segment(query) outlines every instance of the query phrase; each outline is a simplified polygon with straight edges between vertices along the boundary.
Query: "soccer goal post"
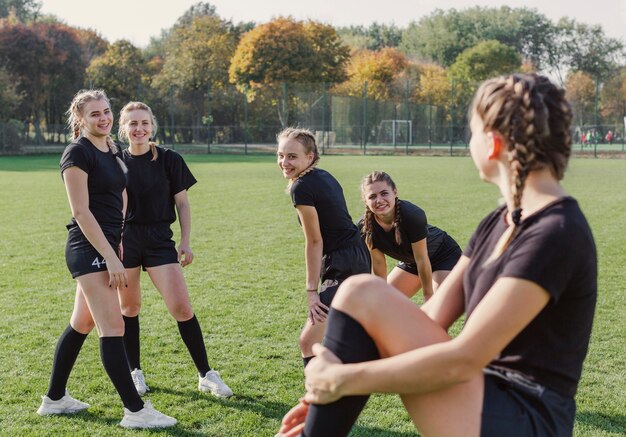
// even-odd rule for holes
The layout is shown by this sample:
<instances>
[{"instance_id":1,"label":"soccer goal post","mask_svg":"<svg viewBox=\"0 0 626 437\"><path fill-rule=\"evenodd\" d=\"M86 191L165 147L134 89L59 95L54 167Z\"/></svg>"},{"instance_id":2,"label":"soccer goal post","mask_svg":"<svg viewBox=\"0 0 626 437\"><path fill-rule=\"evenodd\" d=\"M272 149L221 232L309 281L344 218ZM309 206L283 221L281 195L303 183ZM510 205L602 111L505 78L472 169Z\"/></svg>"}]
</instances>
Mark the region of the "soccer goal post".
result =
<instances>
[{"instance_id":1,"label":"soccer goal post","mask_svg":"<svg viewBox=\"0 0 626 437\"><path fill-rule=\"evenodd\" d=\"M408 144L412 144L412 120L392 119L394 120L381 120L379 126L379 144L392 142L390 143L395 147L399 142Z\"/></svg>"}]
</instances>

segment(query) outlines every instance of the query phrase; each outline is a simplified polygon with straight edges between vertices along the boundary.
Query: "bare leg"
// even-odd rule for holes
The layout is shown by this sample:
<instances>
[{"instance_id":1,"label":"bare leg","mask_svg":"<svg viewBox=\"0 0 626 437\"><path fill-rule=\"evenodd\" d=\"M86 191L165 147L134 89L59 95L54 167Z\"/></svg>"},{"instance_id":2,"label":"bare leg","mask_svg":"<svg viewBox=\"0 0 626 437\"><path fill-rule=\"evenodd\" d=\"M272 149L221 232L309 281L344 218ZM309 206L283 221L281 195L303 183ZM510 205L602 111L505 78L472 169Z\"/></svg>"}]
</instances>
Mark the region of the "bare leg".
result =
<instances>
[{"instance_id":1,"label":"bare leg","mask_svg":"<svg viewBox=\"0 0 626 437\"><path fill-rule=\"evenodd\" d=\"M153 283L162 296L170 314L179 322L189 320L194 314L191 305L188 291L181 268L179 264L167 264L159 266L147 268L148 273Z\"/></svg>"},{"instance_id":2,"label":"bare leg","mask_svg":"<svg viewBox=\"0 0 626 437\"><path fill-rule=\"evenodd\" d=\"M300 335L299 342L300 347L302 355L305 358L313 356L312 346L316 343L321 343L324 337L326 326L326 322L321 323L319 322L312 324L308 318Z\"/></svg>"},{"instance_id":3,"label":"bare leg","mask_svg":"<svg viewBox=\"0 0 626 437\"><path fill-rule=\"evenodd\" d=\"M333 302L333 307L349 315L360 323L376 344L382 357L392 356L427 345L450 340L445 330L433 321L406 297L397 292L384 281L369 275L359 275L350 278L342 285ZM470 381L441 391L420 395L403 395L402 400L413 421L422 434L426 436L479 436L484 388L483 373L478 373Z\"/></svg>"},{"instance_id":4,"label":"bare leg","mask_svg":"<svg viewBox=\"0 0 626 437\"><path fill-rule=\"evenodd\" d=\"M406 296L410 298L416 294L421 289L422 285L419 276L405 271L397 267L394 267L387 277L387 283L391 285L401 292Z\"/></svg>"}]
</instances>

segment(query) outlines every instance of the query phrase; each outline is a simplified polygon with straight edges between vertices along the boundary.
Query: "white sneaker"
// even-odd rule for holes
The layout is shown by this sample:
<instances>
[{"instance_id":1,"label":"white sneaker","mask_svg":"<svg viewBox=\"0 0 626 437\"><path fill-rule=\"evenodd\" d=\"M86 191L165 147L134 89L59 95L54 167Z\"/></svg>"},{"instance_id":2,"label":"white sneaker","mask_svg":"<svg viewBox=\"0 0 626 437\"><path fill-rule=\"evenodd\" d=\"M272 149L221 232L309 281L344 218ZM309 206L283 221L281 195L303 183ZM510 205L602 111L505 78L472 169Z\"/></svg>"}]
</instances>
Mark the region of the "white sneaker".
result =
<instances>
[{"instance_id":1,"label":"white sneaker","mask_svg":"<svg viewBox=\"0 0 626 437\"><path fill-rule=\"evenodd\" d=\"M42 416L46 415L67 414L77 413L78 412L88 408L90 405L84 402L78 400L71 397L67 391L66 391L64 396L58 400L52 400L46 395L42 396L42 403L36 413Z\"/></svg>"},{"instance_id":2,"label":"white sneaker","mask_svg":"<svg viewBox=\"0 0 626 437\"><path fill-rule=\"evenodd\" d=\"M210 392L214 395L220 397L226 398L232 396L233 392L223 381L220 376L218 372L214 370L209 370L203 378L200 374L199 377L198 390L205 392Z\"/></svg>"},{"instance_id":3,"label":"white sneaker","mask_svg":"<svg viewBox=\"0 0 626 437\"><path fill-rule=\"evenodd\" d=\"M124 416L120 424L121 427L128 428L156 428L169 427L174 425L178 422L176 419L159 412L160 411L155 410L150 401L146 401L143 408L136 412L132 412L125 408L124 409Z\"/></svg>"},{"instance_id":4,"label":"white sneaker","mask_svg":"<svg viewBox=\"0 0 626 437\"><path fill-rule=\"evenodd\" d=\"M138 394L142 396L146 394L146 392L150 390L145 381L144 375L141 369L136 368L131 372L131 376L136 389Z\"/></svg>"}]
</instances>

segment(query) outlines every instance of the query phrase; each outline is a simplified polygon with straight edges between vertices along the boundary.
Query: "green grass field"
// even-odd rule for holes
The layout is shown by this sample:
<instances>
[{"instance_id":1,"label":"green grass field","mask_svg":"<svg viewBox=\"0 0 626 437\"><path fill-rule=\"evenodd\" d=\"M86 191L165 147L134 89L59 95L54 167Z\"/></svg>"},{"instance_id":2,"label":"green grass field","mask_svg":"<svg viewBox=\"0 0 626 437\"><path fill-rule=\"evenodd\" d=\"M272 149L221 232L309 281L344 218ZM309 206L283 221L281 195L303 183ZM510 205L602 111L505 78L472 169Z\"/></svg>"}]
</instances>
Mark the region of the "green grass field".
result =
<instances>
[{"instance_id":1,"label":"green grass field","mask_svg":"<svg viewBox=\"0 0 626 437\"><path fill-rule=\"evenodd\" d=\"M193 215L192 247L197 258L185 271L194 308L203 328L211 365L218 369L237 395L225 401L197 392L195 368L159 295L144 276L144 305L141 316L143 369L152 390L148 397L158 409L179 419L178 426L159 433L171 435L246 436L273 436L283 415L304 391L297 339L305 317L303 237L282 178L271 156L214 156L186 155L186 159L199 182L190 192ZM91 404L89 411L74 416L41 418L35 413L48 382L55 342L69 321L75 285L64 262L65 226L71 216L58 169L58 156L0 157L0 176L2 219L0 223L0 356L0 435L131 435L117 426L122 416L122 405L100 362L97 335L89 335L67 387L78 398ZM624 309L626 278L626 160L597 160L577 159L572 162L563 185L577 197L594 231L600 260L599 297L591 345L578 395L577 436L613 436L626 435L626 313ZM480 182L470 158L364 156L323 156L319 166L332 172L342 184L354 220L363 212L358 190L360 177L374 170L386 170L396 179L401 196L424 207L431 223L444 229L464 247L479 220L497 204L497 188ZM408 436L416 433L397 396L374 395L354 429L352 436ZM148 435L148 431L131 434Z\"/></svg>"}]
</instances>

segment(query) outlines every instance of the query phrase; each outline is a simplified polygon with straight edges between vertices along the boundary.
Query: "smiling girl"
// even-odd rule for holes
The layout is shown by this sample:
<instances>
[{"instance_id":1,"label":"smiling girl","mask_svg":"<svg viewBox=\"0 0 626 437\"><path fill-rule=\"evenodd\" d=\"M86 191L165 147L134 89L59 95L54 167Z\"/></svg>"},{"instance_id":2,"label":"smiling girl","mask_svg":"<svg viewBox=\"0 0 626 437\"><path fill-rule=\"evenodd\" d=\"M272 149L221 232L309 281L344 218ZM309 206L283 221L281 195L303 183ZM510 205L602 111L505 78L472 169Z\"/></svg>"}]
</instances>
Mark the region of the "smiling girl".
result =
<instances>
[{"instance_id":1,"label":"smiling girl","mask_svg":"<svg viewBox=\"0 0 626 437\"><path fill-rule=\"evenodd\" d=\"M308 129L288 128L278 134L277 160L284 177L289 180L288 189L305 236L306 292L308 308L308 318L300 336L300 347L305 367L313 357L312 346L323 339L328 309L340 284L351 275L370 272L370 257L348 212L342 188L334 177L326 171L316 167L320 157L313 134Z\"/></svg>"},{"instance_id":2,"label":"smiling girl","mask_svg":"<svg viewBox=\"0 0 626 437\"><path fill-rule=\"evenodd\" d=\"M386 278L388 283L409 297L413 296L422 287L425 301L429 299L452 269L461 255L461 249L453 238L439 228L428 224L425 212L413 203L399 199L395 183L387 173L376 171L363 178L361 185L361 194L366 207L364 216L360 221L361 232L372 257L373 273L379 277ZM399 261L396 267L388 275L385 254Z\"/></svg>"},{"instance_id":3,"label":"smiling girl","mask_svg":"<svg viewBox=\"0 0 626 437\"><path fill-rule=\"evenodd\" d=\"M230 397L234 393L222 380L218 372L212 369L209 365L201 328L192 308L182 268L192 263L194 256L190 246L191 214L187 190L197 182L182 157L174 151L157 146L150 140L157 132L157 123L150 107L142 102L130 102L121 110L120 117L119 138L129 141L129 147L122 152L123 159L128 168L128 209L123 236L124 257L123 261L128 279L128 287L119 289L120 301L126 327L125 339L129 365L137 391L141 396L149 390L140 365L140 346L139 313L141 306L140 269L147 271L154 285L161 294L170 313L177 323L180 334L198 370L198 389L220 397ZM171 224L176 220L176 212L180 224L181 238L177 250L172 237Z\"/></svg>"}]
</instances>

